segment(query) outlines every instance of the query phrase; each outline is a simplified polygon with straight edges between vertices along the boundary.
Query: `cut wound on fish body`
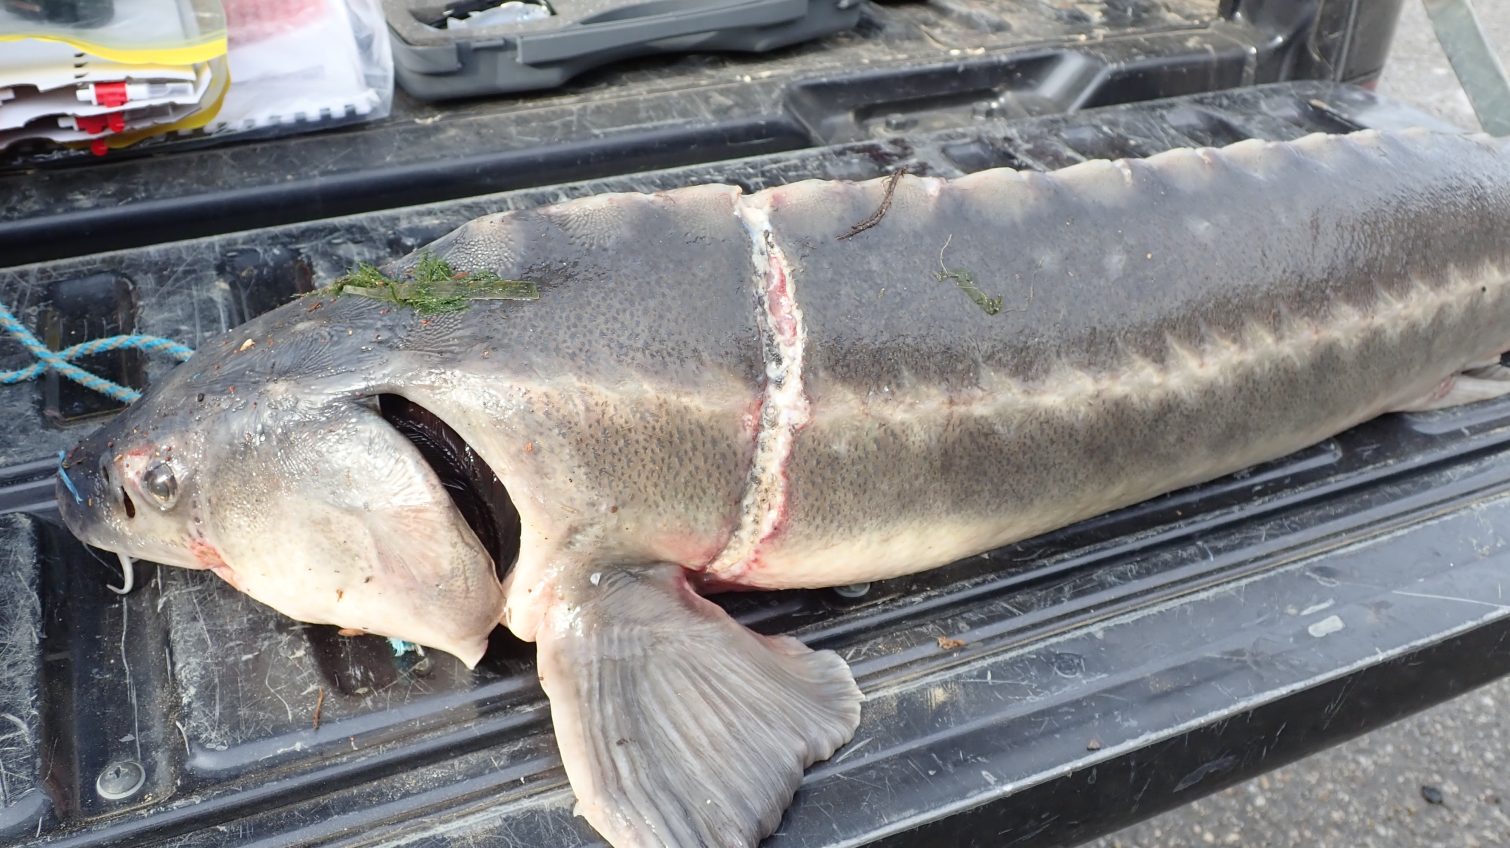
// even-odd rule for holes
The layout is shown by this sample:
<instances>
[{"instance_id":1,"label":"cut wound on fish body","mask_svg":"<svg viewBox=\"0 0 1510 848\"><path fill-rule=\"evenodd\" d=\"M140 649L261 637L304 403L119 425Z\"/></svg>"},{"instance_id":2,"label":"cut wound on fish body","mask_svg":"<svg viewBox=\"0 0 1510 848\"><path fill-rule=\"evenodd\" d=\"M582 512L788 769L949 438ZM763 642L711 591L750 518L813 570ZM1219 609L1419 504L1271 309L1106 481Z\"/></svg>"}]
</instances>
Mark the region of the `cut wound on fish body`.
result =
<instances>
[{"instance_id":1,"label":"cut wound on fish body","mask_svg":"<svg viewBox=\"0 0 1510 848\"><path fill-rule=\"evenodd\" d=\"M1082 164L1047 174L992 169L951 181L905 175L859 183L806 181L747 195L732 186L696 186L653 195L617 194L477 219L426 248L458 271L536 283L538 300L477 302L438 317L366 298L323 295L267 313L208 346L69 456L58 494L65 521L84 541L132 557L216 571L291 616L403 638L476 661L497 621L537 645L567 773L590 823L617 846L751 845L777 825L806 765L828 756L854 733L860 692L838 656L751 633L687 587L796 589L862 583L929 569L1304 448L1379 414L1489 399L1510 385L1492 357L1510 347L1510 152L1505 141L1415 131L1325 136ZM379 414L388 396L445 425L445 451L424 453ZM141 471L171 452L177 500L126 512L121 492L147 505ZM462 503L518 511L488 528L464 520ZM438 455L476 457L468 483L434 462ZM857 220L869 226L847 239L834 236Z\"/></svg>"}]
</instances>

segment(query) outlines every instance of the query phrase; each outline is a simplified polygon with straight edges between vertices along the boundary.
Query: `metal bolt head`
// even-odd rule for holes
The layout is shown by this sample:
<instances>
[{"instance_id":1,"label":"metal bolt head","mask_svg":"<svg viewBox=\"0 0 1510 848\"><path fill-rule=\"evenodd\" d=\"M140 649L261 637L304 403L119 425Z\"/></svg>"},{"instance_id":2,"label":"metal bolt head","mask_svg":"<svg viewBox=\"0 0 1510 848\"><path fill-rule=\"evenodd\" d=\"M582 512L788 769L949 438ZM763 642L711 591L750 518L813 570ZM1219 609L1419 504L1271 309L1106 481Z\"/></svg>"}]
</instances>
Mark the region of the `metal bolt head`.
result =
<instances>
[{"instance_id":1,"label":"metal bolt head","mask_svg":"<svg viewBox=\"0 0 1510 848\"><path fill-rule=\"evenodd\" d=\"M139 791L145 782L145 769L133 759L115 761L106 766L96 778L96 792L104 800L119 800L131 797Z\"/></svg>"},{"instance_id":2,"label":"metal bolt head","mask_svg":"<svg viewBox=\"0 0 1510 848\"><path fill-rule=\"evenodd\" d=\"M432 673L434 666L433 662L430 656L426 655L418 659L412 666L410 670L415 676L422 677L427 677Z\"/></svg>"},{"instance_id":3,"label":"metal bolt head","mask_svg":"<svg viewBox=\"0 0 1510 848\"><path fill-rule=\"evenodd\" d=\"M841 597L850 600L854 600L862 598L869 594L871 587L870 583L866 582L833 587L833 591Z\"/></svg>"}]
</instances>

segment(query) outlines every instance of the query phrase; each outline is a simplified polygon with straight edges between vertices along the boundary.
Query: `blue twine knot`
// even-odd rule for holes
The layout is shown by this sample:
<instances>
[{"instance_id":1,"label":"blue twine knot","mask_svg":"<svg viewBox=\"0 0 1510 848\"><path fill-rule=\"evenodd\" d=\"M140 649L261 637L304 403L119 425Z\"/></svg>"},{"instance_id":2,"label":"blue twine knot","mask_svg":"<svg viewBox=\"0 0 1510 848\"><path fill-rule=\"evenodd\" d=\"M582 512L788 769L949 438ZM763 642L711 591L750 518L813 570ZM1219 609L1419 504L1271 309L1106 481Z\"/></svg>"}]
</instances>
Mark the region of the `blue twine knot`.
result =
<instances>
[{"instance_id":1,"label":"blue twine knot","mask_svg":"<svg viewBox=\"0 0 1510 848\"><path fill-rule=\"evenodd\" d=\"M139 399L141 392L93 374L73 364L71 360L96 353L127 349L134 349L167 354L181 361L188 360L193 353L191 348L169 339L141 334L120 335L83 342L58 351L52 351L40 342L4 305L0 305L0 326L40 361L26 368L0 372L0 385L15 384L35 379L49 369L88 388L127 404Z\"/></svg>"}]
</instances>

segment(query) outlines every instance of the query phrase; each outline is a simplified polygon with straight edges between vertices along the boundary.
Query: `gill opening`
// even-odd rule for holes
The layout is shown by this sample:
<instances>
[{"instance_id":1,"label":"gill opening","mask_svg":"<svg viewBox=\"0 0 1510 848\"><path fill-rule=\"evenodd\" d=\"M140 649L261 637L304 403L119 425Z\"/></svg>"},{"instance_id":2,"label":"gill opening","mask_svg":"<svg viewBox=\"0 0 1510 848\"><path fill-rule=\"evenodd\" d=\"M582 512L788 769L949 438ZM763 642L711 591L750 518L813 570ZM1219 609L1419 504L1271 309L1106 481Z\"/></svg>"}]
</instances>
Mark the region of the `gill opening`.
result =
<instances>
[{"instance_id":1,"label":"gill opening","mask_svg":"<svg viewBox=\"0 0 1510 848\"><path fill-rule=\"evenodd\" d=\"M414 446L440 482L453 504L494 563L498 578L502 581L519 553L521 530L519 514L503 484L484 459L445 421L428 409L400 395L383 393L374 399L378 413Z\"/></svg>"}]
</instances>

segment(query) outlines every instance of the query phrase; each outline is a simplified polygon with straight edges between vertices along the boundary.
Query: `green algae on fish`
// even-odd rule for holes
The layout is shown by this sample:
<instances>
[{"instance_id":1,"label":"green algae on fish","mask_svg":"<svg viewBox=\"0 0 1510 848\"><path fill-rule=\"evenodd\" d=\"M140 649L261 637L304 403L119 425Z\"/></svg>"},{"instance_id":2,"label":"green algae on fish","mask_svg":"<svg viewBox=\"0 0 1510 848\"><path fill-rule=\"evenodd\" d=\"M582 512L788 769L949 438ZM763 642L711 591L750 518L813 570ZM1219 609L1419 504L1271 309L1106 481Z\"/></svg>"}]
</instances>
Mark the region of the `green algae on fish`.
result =
<instances>
[{"instance_id":1,"label":"green algae on fish","mask_svg":"<svg viewBox=\"0 0 1510 848\"><path fill-rule=\"evenodd\" d=\"M506 279L491 271L457 272L450 263L425 251L401 279L389 277L376 267L362 262L352 271L316 293L337 296L347 294L387 301L412 308L424 315L462 310L475 300L539 300L538 286L532 281Z\"/></svg>"},{"instance_id":2,"label":"green algae on fish","mask_svg":"<svg viewBox=\"0 0 1510 848\"><path fill-rule=\"evenodd\" d=\"M946 270L935 274L940 282L953 281L974 302L988 315L996 315L1002 311L1003 303L1003 297L990 297L976 285L972 274L968 271L960 269L958 270Z\"/></svg>"}]
</instances>

